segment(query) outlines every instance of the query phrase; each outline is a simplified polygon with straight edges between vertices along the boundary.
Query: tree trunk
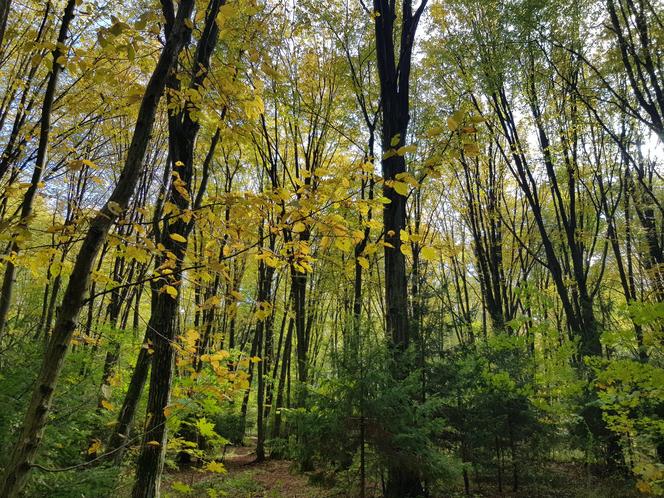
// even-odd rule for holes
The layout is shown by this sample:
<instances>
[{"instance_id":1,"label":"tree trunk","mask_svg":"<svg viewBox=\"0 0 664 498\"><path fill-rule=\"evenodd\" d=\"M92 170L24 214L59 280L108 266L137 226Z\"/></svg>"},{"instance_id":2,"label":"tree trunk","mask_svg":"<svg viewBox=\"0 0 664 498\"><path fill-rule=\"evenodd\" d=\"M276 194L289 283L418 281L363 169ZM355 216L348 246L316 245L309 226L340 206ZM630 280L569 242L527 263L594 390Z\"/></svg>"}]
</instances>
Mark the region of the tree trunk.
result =
<instances>
[{"instance_id":1,"label":"tree trunk","mask_svg":"<svg viewBox=\"0 0 664 498\"><path fill-rule=\"evenodd\" d=\"M113 461L118 466L121 462L126 449L130 441L130 434L131 428L139 401L147 378L151 363L151 353L148 347L148 341L151 340L151 324L148 324L143 344L139 352L126 395L121 409L118 414L117 421L112 435L109 440L108 447L108 452L112 454Z\"/></svg>"},{"instance_id":2,"label":"tree trunk","mask_svg":"<svg viewBox=\"0 0 664 498\"><path fill-rule=\"evenodd\" d=\"M4 37L6 29L8 19L11 6L11 0L0 0L0 47L4 49Z\"/></svg>"},{"instance_id":3,"label":"tree trunk","mask_svg":"<svg viewBox=\"0 0 664 498\"><path fill-rule=\"evenodd\" d=\"M173 296L166 292L158 292L154 301L155 306L151 311L155 323L154 350L147 407L147 420L141 449L136 468L136 478L132 494L133 498L151 498L160 496L160 484L163 468L167 437L167 417L165 411L169 403L172 379L174 373L175 353L174 343L179 329L179 306L182 290L183 265L188 247L188 237L193 231L193 220L186 221L180 217L174 221L165 219L160 232L160 241L164 248L163 267L171 269L172 273L165 278L166 284L176 289L177 294ZM200 127L199 122L192 118L190 106L169 116L169 155L173 165L174 178L170 185L168 199L181 213L192 207L196 209L202 200L206 185L208 162L203 163L202 180L192 205L193 192L195 143ZM207 75L213 50L216 45L219 28L216 22L217 13L226 0L211 0L207 7L205 25L197 45L193 64L190 88L197 91L202 88ZM168 85L175 91L179 90L180 80L174 74ZM167 19L166 32L177 28L173 25L174 19ZM179 234L183 240L175 240L171 235Z\"/></svg>"},{"instance_id":4,"label":"tree trunk","mask_svg":"<svg viewBox=\"0 0 664 498\"><path fill-rule=\"evenodd\" d=\"M394 23L397 17L396 4L388 0L374 0L373 4L377 62L382 110L382 169L384 181L383 194L390 202L384 205L383 218L386 247L384 251L385 264L386 328L395 356L395 374L398 379L405 379L410 367L404 363L402 354L409 346L410 338L405 257L401 250L401 231L406 229L406 197L398 193L391 182L398 181L398 175L407 171L404 156L396 153L397 149L406 143L409 119L409 89L412 52L416 28L428 0L421 0L419 7L413 13L411 0L404 0L401 13L402 17L398 56L395 52L395 34ZM418 474L411 469L407 469L398 463L389 464L386 496L399 498L423 495L423 490Z\"/></svg>"}]
</instances>

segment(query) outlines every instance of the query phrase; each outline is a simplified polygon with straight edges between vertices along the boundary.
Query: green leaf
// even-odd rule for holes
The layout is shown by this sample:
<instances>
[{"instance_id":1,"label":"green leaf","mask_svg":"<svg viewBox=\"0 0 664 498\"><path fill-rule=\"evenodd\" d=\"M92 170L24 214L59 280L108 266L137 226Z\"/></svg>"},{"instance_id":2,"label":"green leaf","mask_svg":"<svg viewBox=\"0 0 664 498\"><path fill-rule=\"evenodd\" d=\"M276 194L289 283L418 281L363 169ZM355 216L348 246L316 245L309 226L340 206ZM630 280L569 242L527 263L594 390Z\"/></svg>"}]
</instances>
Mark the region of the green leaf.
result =
<instances>
[{"instance_id":1,"label":"green leaf","mask_svg":"<svg viewBox=\"0 0 664 498\"><path fill-rule=\"evenodd\" d=\"M205 417L197 420L196 424L196 428L197 428L201 436L211 438L215 437L217 435L214 429L215 426L213 422L208 421Z\"/></svg>"},{"instance_id":2,"label":"green leaf","mask_svg":"<svg viewBox=\"0 0 664 498\"><path fill-rule=\"evenodd\" d=\"M193 490L190 486L186 484L179 481L176 481L172 483L171 487L173 490L178 492L187 494L192 492Z\"/></svg>"}]
</instances>

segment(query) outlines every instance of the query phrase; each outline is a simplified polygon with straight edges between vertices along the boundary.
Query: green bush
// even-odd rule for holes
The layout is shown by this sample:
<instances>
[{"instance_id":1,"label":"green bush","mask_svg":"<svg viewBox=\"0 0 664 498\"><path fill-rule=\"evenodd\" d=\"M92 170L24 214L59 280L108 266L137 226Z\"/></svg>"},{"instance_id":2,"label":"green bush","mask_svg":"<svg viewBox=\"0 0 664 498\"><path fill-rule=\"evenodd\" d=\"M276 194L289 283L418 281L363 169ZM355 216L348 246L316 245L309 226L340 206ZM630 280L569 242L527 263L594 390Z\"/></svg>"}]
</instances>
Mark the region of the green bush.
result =
<instances>
[{"instance_id":1,"label":"green bush","mask_svg":"<svg viewBox=\"0 0 664 498\"><path fill-rule=\"evenodd\" d=\"M224 438L228 440L234 445L242 445L245 429L245 423L242 416L240 414L230 413L218 413L213 419L215 426L215 432Z\"/></svg>"}]
</instances>

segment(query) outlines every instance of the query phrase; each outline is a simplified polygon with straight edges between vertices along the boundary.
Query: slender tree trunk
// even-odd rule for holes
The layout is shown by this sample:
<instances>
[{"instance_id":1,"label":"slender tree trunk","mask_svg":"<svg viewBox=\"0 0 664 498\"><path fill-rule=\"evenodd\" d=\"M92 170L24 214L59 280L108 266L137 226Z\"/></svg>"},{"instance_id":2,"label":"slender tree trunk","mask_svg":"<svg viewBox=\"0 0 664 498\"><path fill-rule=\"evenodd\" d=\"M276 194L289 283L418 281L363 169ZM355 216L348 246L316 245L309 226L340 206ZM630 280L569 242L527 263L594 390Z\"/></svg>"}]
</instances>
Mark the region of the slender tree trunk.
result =
<instances>
[{"instance_id":1,"label":"slender tree trunk","mask_svg":"<svg viewBox=\"0 0 664 498\"><path fill-rule=\"evenodd\" d=\"M257 427L256 462L261 462L265 460L265 443L264 404L265 394L264 369L265 362L261 359L257 364ZM264 340L263 336L264 330L264 322L258 321L256 333L257 337L258 349L261 351Z\"/></svg>"},{"instance_id":2,"label":"slender tree trunk","mask_svg":"<svg viewBox=\"0 0 664 498\"><path fill-rule=\"evenodd\" d=\"M0 50L4 51L4 37L6 29L8 19L11 7L11 0L0 0Z\"/></svg>"},{"instance_id":3,"label":"slender tree trunk","mask_svg":"<svg viewBox=\"0 0 664 498\"><path fill-rule=\"evenodd\" d=\"M286 382L286 378L289 370L291 354L292 340L294 325L294 321L292 317L289 321L288 328L286 335L277 389L277 392L274 412L274 417L271 434L273 438L279 437L281 432L281 412L280 408L284 406L284 389Z\"/></svg>"},{"instance_id":4,"label":"slender tree trunk","mask_svg":"<svg viewBox=\"0 0 664 498\"><path fill-rule=\"evenodd\" d=\"M271 334L274 315L271 304L272 288L272 282L275 268L267 266L261 259L258 270L258 292L257 301L259 305L268 306L268 315L257 319L255 335L256 349L261 358L257 365L257 433L256 462L265 460L265 451L264 447L265 439L265 375L269 368L272 353L270 349L271 345L266 337ZM274 251L275 238L270 236L270 250ZM259 239L263 240L263 225L259 229Z\"/></svg>"},{"instance_id":5,"label":"slender tree trunk","mask_svg":"<svg viewBox=\"0 0 664 498\"><path fill-rule=\"evenodd\" d=\"M254 370L254 363L250 360L248 368L248 385L244 393L241 407L242 429L243 432L242 436L244 437L246 429L246 418L248 409L248 405L253 378ZM252 341L250 352L250 357L254 357L258 350L258 335L254 333L254 337Z\"/></svg>"},{"instance_id":6,"label":"slender tree trunk","mask_svg":"<svg viewBox=\"0 0 664 498\"><path fill-rule=\"evenodd\" d=\"M174 367L174 350L171 343L175 337L175 332L178 328L178 300L165 293L158 293L152 314L155 318L151 322L156 332L153 336L154 352L152 356L150 380L150 388L148 396L146 424L144 428L143 442L136 470L136 479L132 495L135 498L141 497L150 498L160 496L160 481L163 468L163 457L167 440L166 422L167 418L164 412L170 401L170 389Z\"/></svg>"},{"instance_id":7,"label":"slender tree trunk","mask_svg":"<svg viewBox=\"0 0 664 498\"><path fill-rule=\"evenodd\" d=\"M130 441L130 436L131 428L144 386L147 379L151 363L151 352L148 345L152 336L149 331L151 330L151 324L148 324L143 344L139 352L126 395L125 396L122 407L118 414L117 421L114 427L114 431L109 440L108 447L108 452L111 452L113 460L117 466L120 464L126 449Z\"/></svg>"}]
</instances>

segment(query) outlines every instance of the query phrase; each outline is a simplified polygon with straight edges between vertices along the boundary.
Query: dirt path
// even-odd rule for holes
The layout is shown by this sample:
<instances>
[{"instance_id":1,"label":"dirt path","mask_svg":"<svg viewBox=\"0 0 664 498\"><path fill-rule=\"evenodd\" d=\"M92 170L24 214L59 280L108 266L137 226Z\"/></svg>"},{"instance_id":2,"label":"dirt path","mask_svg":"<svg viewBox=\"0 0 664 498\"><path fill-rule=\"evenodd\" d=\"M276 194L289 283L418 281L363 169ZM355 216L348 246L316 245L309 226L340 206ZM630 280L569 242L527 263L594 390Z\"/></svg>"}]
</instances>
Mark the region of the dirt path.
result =
<instances>
[{"instance_id":1,"label":"dirt path","mask_svg":"<svg viewBox=\"0 0 664 498\"><path fill-rule=\"evenodd\" d=\"M174 497L209 497L214 498L227 496L231 498L328 498L334 496L330 491L310 484L306 475L299 474L292 467L292 462L281 460L268 460L256 464L254 447L243 446L241 447L229 447L223 457L222 462L227 470L222 474L202 471L196 468L185 469L169 473L165 480L164 490Z\"/></svg>"}]
</instances>

